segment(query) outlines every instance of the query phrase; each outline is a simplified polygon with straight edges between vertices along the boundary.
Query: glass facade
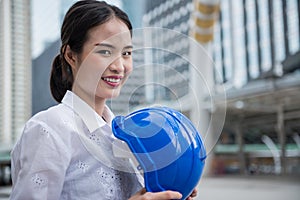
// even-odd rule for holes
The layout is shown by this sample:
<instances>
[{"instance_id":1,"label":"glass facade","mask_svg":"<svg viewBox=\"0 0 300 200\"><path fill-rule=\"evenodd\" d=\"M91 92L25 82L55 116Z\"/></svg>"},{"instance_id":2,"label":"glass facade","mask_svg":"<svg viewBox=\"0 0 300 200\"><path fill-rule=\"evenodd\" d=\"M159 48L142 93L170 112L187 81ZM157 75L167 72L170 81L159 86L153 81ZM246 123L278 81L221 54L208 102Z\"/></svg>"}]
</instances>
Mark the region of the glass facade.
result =
<instances>
[{"instance_id":1,"label":"glass facade","mask_svg":"<svg viewBox=\"0 0 300 200\"><path fill-rule=\"evenodd\" d=\"M222 21L221 27L222 27L221 31L222 31L222 40L223 45L222 54L224 58L224 63L223 65L224 69L228 69L225 71L226 70L221 70L225 72L224 77L224 83L227 79L228 81L232 75L233 71L232 70L232 54L231 41L230 37L231 39L232 32L230 20L229 20L231 17L229 12L222 12L221 15ZM225 0L223 4L221 6L221 10L226 10L230 9L230 4L229 6L230 1L229 0Z\"/></svg>"},{"instance_id":2,"label":"glass facade","mask_svg":"<svg viewBox=\"0 0 300 200\"><path fill-rule=\"evenodd\" d=\"M299 37L299 4L300 2L297 3L297 0L286 0L287 7L286 11L287 21L287 25L288 31L287 29L288 37L289 49L289 53L292 54L296 53L299 49L300 44Z\"/></svg>"},{"instance_id":3,"label":"glass facade","mask_svg":"<svg viewBox=\"0 0 300 200\"><path fill-rule=\"evenodd\" d=\"M259 64L257 52L258 52L258 41L257 34L256 18L257 12L255 9L255 1L251 0L247 0L244 6L246 11L245 15L246 23L245 32L247 33L247 37L246 39L247 43L247 47L246 51L248 55L248 63L247 63L249 70L249 75L248 75L250 79L257 78L259 74Z\"/></svg>"},{"instance_id":4,"label":"glass facade","mask_svg":"<svg viewBox=\"0 0 300 200\"><path fill-rule=\"evenodd\" d=\"M153 47L150 53L153 70L152 74L148 74L148 76L153 76L153 82L156 83L154 87L150 87L153 89L150 101L154 101L175 100L188 94L189 90L189 63L186 59L189 54L189 42L185 36L189 34L189 20L193 6L191 0L185 0L181 1L177 0L173 0L169 1L159 1L148 3L146 10L148 10L144 18L145 26L166 28L166 31L155 31L151 33L151 41ZM164 48L156 49L157 46ZM174 33L178 31L178 35ZM180 34L184 34L181 37Z\"/></svg>"},{"instance_id":5,"label":"glass facade","mask_svg":"<svg viewBox=\"0 0 300 200\"><path fill-rule=\"evenodd\" d=\"M273 18L276 23L274 23L274 40L276 41L275 44L275 59L278 61L282 61L285 57L286 56L285 52L284 39L284 24L283 13L284 13L282 1L278 1L278 0L273 2L273 7L274 13Z\"/></svg>"},{"instance_id":6,"label":"glass facade","mask_svg":"<svg viewBox=\"0 0 300 200\"><path fill-rule=\"evenodd\" d=\"M232 22L233 40L233 46L234 52L233 57L235 61L234 66L233 65L234 73L232 78L231 76L232 82L232 83L238 87L246 83L247 79L246 68L246 52L245 39L244 18L243 0L238 0L233 3L231 0L232 10L232 16L229 18L233 20ZM222 30L225 31L227 30Z\"/></svg>"},{"instance_id":7,"label":"glass facade","mask_svg":"<svg viewBox=\"0 0 300 200\"><path fill-rule=\"evenodd\" d=\"M299 37L299 1L295 0L238 0L234 1L230 0L225 0L220 2L221 6L219 21L215 29L214 54L216 68L223 74L223 80L215 80L218 82L228 82L232 83L238 88L243 86L252 80L258 78L267 72L274 72L276 75L276 71L281 62L288 56L296 53L299 49L300 44Z\"/></svg>"},{"instance_id":8,"label":"glass facade","mask_svg":"<svg viewBox=\"0 0 300 200\"><path fill-rule=\"evenodd\" d=\"M299 103L299 55L300 51L299 16L299 0L222 0L218 24L215 29L214 50L214 57L216 68L221 71L223 76L222 80L216 80L216 84L224 83L235 87L227 87L226 120L217 145L215 149L216 162L227 162L222 168L222 173L265 174L298 174L300 160L297 154L300 148L296 145L294 137L298 137L299 131L300 110ZM278 152L278 159L270 151ZM229 49L233 51L229 57ZM279 161L274 164L275 158Z\"/></svg>"},{"instance_id":9,"label":"glass facade","mask_svg":"<svg viewBox=\"0 0 300 200\"><path fill-rule=\"evenodd\" d=\"M270 30L270 19L273 17L269 15L269 11L268 2L267 0L260 0L262 1L258 1L258 8L259 8L258 12L259 20L257 23L259 24L260 34L260 38L259 45L260 43L261 62L262 70L264 71L268 71L271 67L272 63L271 58L271 47L270 32L273 30Z\"/></svg>"}]
</instances>

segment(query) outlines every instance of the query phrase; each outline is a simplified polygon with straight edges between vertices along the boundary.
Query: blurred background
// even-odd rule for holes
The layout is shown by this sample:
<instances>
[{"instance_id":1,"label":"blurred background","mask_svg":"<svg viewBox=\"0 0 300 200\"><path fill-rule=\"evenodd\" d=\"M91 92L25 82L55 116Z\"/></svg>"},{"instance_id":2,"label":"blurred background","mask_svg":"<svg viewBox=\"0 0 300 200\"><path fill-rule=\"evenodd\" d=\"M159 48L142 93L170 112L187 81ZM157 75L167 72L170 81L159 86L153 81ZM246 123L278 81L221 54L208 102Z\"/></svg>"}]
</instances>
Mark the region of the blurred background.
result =
<instances>
[{"instance_id":1,"label":"blurred background","mask_svg":"<svg viewBox=\"0 0 300 200\"><path fill-rule=\"evenodd\" d=\"M199 199L248 199L299 199L300 193L300 38L300 0L133 0L112 0L107 2L121 7L129 16L135 29L134 46L145 47L150 44L153 49L137 48L133 54L135 70L117 99L111 100L108 104L116 114L124 114L142 107L156 105L166 105L181 111L194 122L205 141L208 153L204 177L199 184ZM0 180L0 198L8 198L11 186L10 171L10 151L22 132L25 122L34 114L56 104L51 96L49 86L49 76L53 57L59 53L60 43L60 27L65 13L76 0L0 0ZM166 29L156 29L145 33L139 28L157 27Z\"/></svg>"}]
</instances>

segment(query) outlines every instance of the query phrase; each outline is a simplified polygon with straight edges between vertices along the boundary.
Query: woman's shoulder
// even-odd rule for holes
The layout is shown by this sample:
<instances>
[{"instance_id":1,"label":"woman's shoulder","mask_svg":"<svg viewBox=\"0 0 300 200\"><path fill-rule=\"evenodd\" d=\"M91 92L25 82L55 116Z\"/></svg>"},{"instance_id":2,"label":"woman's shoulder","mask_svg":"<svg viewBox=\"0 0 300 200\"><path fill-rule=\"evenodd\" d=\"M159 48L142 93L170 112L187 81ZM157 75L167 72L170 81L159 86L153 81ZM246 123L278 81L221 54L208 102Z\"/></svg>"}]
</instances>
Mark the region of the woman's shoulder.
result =
<instances>
[{"instance_id":1,"label":"woman's shoulder","mask_svg":"<svg viewBox=\"0 0 300 200\"><path fill-rule=\"evenodd\" d=\"M62 104L60 104L53 106L48 108L48 109L41 111L37 113L30 118L28 122L35 121L39 122L43 122L47 124L52 123L58 121L58 122L64 119L65 118L69 118L71 114L72 116L72 111Z\"/></svg>"},{"instance_id":2,"label":"woman's shoulder","mask_svg":"<svg viewBox=\"0 0 300 200\"><path fill-rule=\"evenodd\" d=\"M45 135L50 138L54 139L56 141L63 141L63 143L69 143L72 137L74 129L73 124L75 123L70 124L70 121L72 121L73 112L67 107L62 104L57 105L49 108L36 114L27 121L23 130L22 137L28 137L32 138L34 137L38 138Z\"/></svg>"},{"instance_id":3,"label":"woman's shoulder","mask_svg":"<svg viewBox=\"0 0 300 200\"><path fill-rule=\"evenodd\" d=\"M36 151L39 151L39 155L41 155L41 152L45 152L48 156L50 152L54 153L52 155L56 152L60 152L60 155L63 155L67 158L71 154L69 150L71 146L71 135L66 126L61 125L61 116L66 114L64 113L69 111L60 104L40 112L36 114L27 121L19 138L14 147L12 151L12 155L18 159L21 154L23 155L27 154L34 155ZM55 151L47 151L50 149L55 150Z\"/></svg>"},{"instance_id":4,"label":"woman's shoulder","mask_svg":"<svg viewBox=\"0 0 300 200\"><path fill-rule=\"evenodd\" d=\"M61 132L69 132L72 130L68 131L72 126L69 124L74 121L74 112L66 106L62 104L58 104L47 109L48 110L41 111L36 114L29 119L26 123L25 126L25 131L32 128L33 127L40 127L43 129L47 129L48 131L60 133Z\"/></svg>"}]
</instances>

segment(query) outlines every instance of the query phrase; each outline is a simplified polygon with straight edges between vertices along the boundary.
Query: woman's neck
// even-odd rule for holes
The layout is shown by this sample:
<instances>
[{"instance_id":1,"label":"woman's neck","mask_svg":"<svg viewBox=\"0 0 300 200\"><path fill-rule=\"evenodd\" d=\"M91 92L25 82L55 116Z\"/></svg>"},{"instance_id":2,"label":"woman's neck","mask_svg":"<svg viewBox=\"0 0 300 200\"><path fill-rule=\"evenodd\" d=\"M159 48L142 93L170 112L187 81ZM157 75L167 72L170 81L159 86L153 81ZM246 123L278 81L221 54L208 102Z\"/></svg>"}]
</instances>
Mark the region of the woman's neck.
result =
<instances>
[{"instance_id":1,"label":"woman's neck","mask_svg":"<svg viewBox=\"0 0 300 200\"><path fill-rule=\"evenodd\" d=\"M78 96L90 106L90 107L94 109L96 113L98 113L99 116L103 117L103 115L106 99L100 98L94 95L92 95L86 92L79 89L80 88L74 88L73 86L72 91L74 93Z\"/></svg>"}]
</instances>

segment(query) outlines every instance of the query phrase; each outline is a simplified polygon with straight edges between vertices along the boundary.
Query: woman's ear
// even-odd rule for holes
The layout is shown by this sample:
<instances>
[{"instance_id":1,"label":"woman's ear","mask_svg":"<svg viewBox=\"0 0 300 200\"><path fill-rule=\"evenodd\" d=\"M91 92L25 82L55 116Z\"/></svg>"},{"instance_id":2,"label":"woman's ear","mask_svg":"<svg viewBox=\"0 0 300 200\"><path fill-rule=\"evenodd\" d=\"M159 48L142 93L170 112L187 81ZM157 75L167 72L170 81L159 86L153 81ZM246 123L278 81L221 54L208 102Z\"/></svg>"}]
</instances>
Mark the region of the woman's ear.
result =
<instances>
[{"instance_id":1,"label":"woman's ear","mask_svg":"<svg viewBox=\"0 0 300 200\"><path fill-rule=\"evenodd\" d=\"M77 55L76 53L72 51L69 45L67 45L65 50L64 57L65 59L71 67L73 72L76 71Z\"/></svg>"}]
</instances>

